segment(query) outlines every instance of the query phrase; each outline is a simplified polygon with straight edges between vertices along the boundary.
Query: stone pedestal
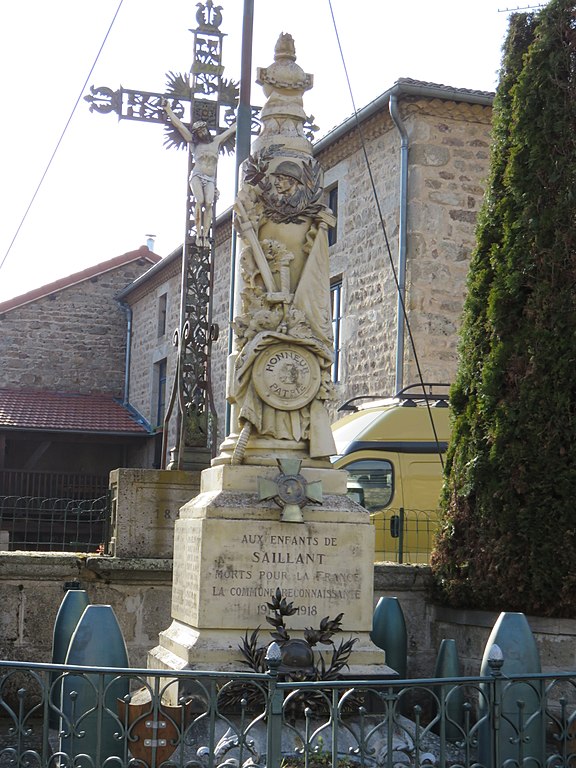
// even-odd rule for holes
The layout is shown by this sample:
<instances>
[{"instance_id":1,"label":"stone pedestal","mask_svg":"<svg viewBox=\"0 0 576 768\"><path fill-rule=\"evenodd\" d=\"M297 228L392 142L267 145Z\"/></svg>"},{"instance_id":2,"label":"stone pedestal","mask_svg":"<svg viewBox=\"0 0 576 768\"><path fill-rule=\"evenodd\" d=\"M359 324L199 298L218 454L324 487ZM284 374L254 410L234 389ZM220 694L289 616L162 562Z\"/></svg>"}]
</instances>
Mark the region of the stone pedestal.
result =
<instances>
[{"instance_id":1,"label":"stone pedestal","mask_svg":"<svg viewBox=\"0 0 576 768\"><path fill-rule=\"evenodd\" d=\"M110 472L110 486L112 494L112 512L111 533L107 554L116 557L169 558L173 557L174 524L181 506L196 494L200 486L200 471L192 472L145 469L117 469Z\"/></svg>"},{"instance_id":2,"label":"stone pedestal","mask_svg":"<svg viewBox=\"0 0 576 768\"><path fill-rule=\"evenodd\" d=\"M309 504L303 508L303 522L281 522L282 510L271 501L260 501L258 493L259 478L274 480L280 474L277 467L219 465L202 472L200 495L182 507L175 528L174 563L171 627L160 633L159 645L149 653L149 668L241 670L239 644L244 633L262 625L262 643L271 641L266 620L269 610L267 605L278 587L299 612L285 620L292 636L300 636L304 627L318 627L322 618L343 613L341 638L358 637L351 661L351 675L390 674L382 651L371 643L369 636L372 626L373 602L373 563L374 531L366 511L346 496L346 472L329 469L302 469L301 473L308 483L322 482L323 498L321 504Z\"/></svg>"}]
</instances>

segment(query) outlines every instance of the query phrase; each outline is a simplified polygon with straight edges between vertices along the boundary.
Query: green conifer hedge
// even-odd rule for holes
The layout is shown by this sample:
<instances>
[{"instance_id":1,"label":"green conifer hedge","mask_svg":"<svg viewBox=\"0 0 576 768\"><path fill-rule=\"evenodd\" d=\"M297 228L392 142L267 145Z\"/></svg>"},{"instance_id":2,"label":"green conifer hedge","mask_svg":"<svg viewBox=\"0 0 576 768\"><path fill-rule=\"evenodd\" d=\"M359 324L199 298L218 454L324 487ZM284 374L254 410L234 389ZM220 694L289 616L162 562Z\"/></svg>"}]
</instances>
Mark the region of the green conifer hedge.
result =
<instances>
[{"instance_id":1,"label":"green conifer hedge","mask_svg":"<svg viewBox=\"0 0 576 768\"><path fill-rule=\"evenodd\" d=\"M540 615L576 617L576 5L566 0L553 0L537 14L513 14L505 46L499 86L494 103L493 145L490 180L477 228L477 246L471 261L460 343L460 366L451 394L454 417L453 437L448 454L443 500L443 525L432 560L437 598L455 607L519 611Z\"/></svg>"}]
</instances>

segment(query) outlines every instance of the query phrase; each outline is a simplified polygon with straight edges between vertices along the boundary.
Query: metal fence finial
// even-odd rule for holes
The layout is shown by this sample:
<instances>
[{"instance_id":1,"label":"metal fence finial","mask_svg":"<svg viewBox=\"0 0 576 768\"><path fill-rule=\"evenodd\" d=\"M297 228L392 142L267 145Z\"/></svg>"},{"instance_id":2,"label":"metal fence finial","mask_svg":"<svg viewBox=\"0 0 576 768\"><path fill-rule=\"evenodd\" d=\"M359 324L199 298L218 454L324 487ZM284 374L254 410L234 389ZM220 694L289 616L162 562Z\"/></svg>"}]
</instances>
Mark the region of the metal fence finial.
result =
<instances>
[{"instance_id":1,"label":"metal fence finial","mask_svg":"<svg viewBox=\"0 0 576 768\"><path fill-rule=\"evenodd\" d=\"M488 666L489 666L491 675L495 677L501 676L501 669L504 662L504 658L502 650L497 644L493 644L490 649L488 657Z\"/></svg>"}]
</instances>

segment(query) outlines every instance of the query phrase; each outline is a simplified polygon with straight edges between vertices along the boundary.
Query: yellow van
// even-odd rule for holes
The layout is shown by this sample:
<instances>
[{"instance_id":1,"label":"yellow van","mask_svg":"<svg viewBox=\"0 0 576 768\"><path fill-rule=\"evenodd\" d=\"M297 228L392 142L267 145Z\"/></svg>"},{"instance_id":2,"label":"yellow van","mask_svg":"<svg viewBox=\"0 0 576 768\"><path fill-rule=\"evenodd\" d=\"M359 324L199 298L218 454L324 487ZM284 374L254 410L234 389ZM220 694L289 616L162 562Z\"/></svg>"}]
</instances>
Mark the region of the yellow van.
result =
<instances>
[{"instance_id":1,"label":"yellow van","mask_svg":"<svg viewBox=\"0 0 576 768\"><path fill-rule=\"evenodd\" d=\"M368 510L376 530L375 560L427 564L437 528L439 516L439 497L442 483L443 457L446 451L450 433L449 384L432 384L407 386L392 398L359 397L348 401L338 410L351 412L333 424L332 429L338 453L333 459L335 468L347 470L349 474L348 493Z\"/></svg>"}]
</instances>

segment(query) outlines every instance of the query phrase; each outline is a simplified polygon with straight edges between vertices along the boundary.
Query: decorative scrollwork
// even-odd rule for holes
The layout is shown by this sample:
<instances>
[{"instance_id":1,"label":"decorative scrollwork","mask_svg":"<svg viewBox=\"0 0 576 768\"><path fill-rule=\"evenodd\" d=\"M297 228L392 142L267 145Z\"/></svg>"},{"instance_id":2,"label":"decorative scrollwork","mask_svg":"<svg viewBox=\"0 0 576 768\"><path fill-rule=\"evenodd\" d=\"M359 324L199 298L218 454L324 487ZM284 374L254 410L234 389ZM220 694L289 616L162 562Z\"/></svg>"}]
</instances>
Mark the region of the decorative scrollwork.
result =
<instances>
[{"instance_id":1,"label":"decorative scrollwork","mask_svg":"<svg viewBox=\"0 0 576 768\"><path fill-rule=\"evenodd\" d=\"M209 31L213 32L219 29L222 22L222 6L214 6L213 0L206 0L206 4L198 3L197 4L198 9L196 13L196 20L200 31Z\"/></svg>"},{"instance_id":2,"label":"decorative scrollwork","mask_svg":"<svg viewBox=\"0 0 576 768\"><path fill-rule=\"evenodd\" d=\"M163 98L162 94L140 91L121 89L123 111L122 116L126 119L144 121L165 123L165 116L162 106Z\"/></svg>"},{"instance_id":3,"label":"decorative scrollwork","mask_svg":"<svg viewBox=\"0 0 576 768\"><path fill-rule=\"evenodd\" d=\"M182 340L180 351L181 359L179 383L186 409L184 423L186 445L203 446L207 444L210 426L210 410L208 368L211 341L210 306L210 294L211 256L209 247L200 247L191 242L188 247L189 255L186 277L186 323L189 331Z\"/></svg>"},{"instance_id":4,"label":"decorative scrollwork","mask_svg":"<svg viewBox=\"0 0 576 768\"><path fill-rule=\"evenodd\" d=\"M169 71L166 75L166 93L175 98L180 99L190 100L192 86L189 74L183 73L176 73Z\"/></svg>"},{"instance_id":5,"label":"decorative scrollwork","mask_svg":"<svg viewBox=\"0 0 576 768\"><path fill-rule=\"evenodd\" d=\"M94 111L102 113L108 113L113 111L121 116L122 98L122 93L121 89L114 91L107 87L97 87L91 86L89 95L84 96L84 100L90 103L90 112Z\"/></svg>"}]
</instances>

